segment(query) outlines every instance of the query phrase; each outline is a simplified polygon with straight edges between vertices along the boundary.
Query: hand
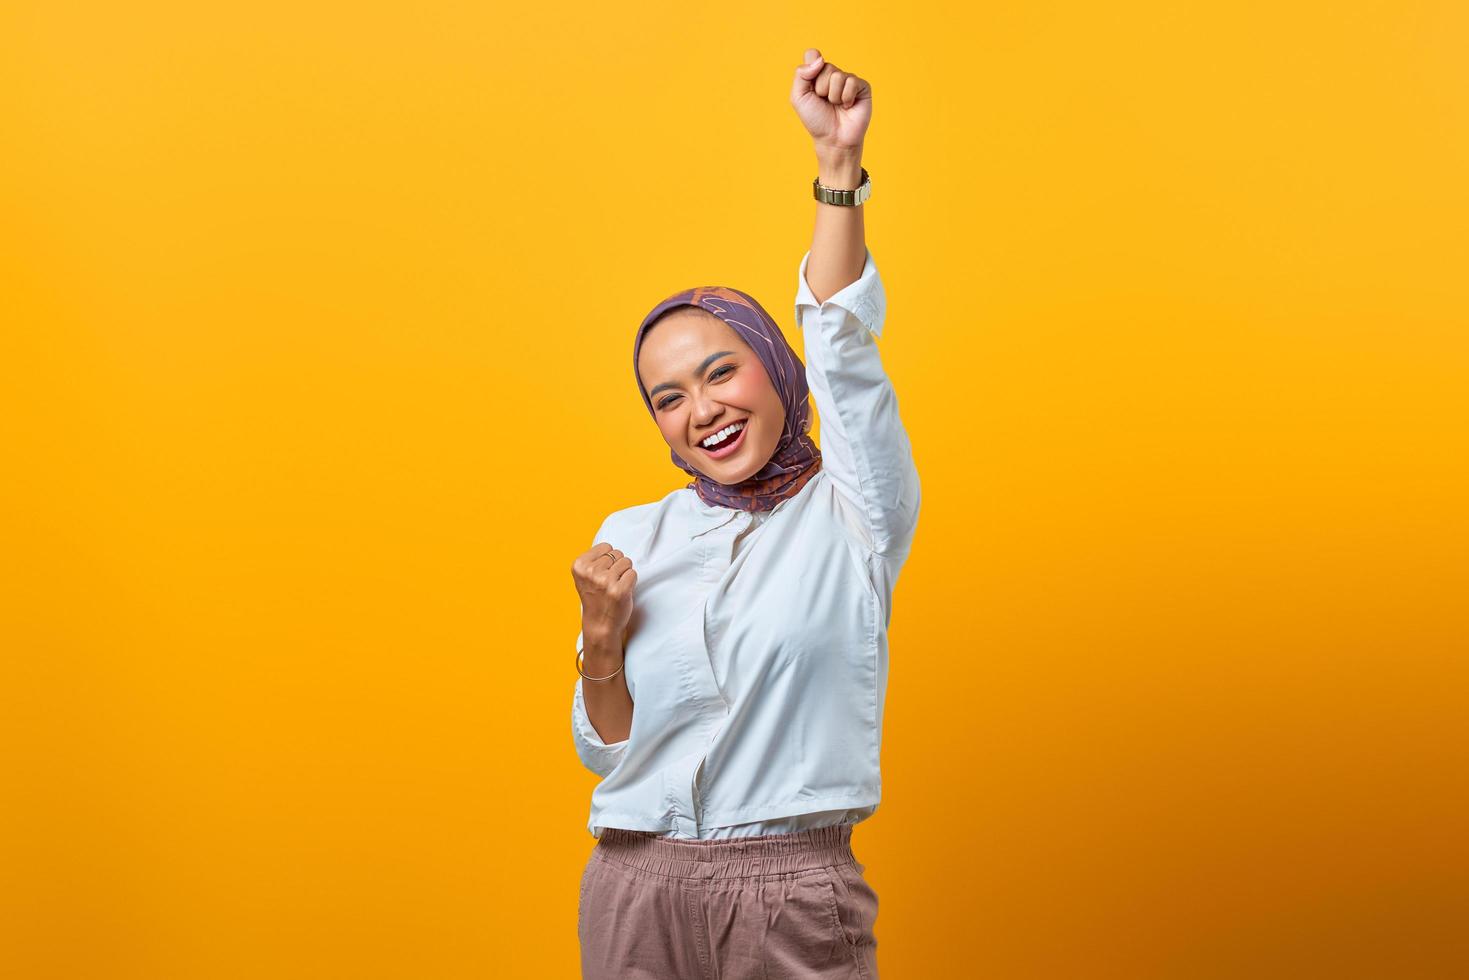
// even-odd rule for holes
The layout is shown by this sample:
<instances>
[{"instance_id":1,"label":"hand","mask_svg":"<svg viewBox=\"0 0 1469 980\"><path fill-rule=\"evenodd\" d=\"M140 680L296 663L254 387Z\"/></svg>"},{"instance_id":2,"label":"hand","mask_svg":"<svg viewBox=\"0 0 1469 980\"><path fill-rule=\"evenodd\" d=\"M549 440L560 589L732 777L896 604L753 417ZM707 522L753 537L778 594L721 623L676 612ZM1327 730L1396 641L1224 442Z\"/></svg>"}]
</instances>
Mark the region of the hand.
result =
<instances>
[{"instance_id":1,"label":"hand","mask_svg":"<svg viewBox=\"0 0 1469 980\"><path fill-rule=\"evenodd\" d=\"M600 542L576 558L572 567L573 578L581 599L584 643L608 640L621 643L632 615L637 574L633 569L631 559L605 542Z\"/></svg>"},{"instance_id":2,"label":"hand","mask_svg":"<svg viewBox=\"0 0 1469 980\"><path fill-rule=\"evenodd\" d=\"M870 83L860 77L840 70L823 60L818 50L813 48L805 51L805 63L796 69L791 94L791 101L805 127L820 149L851 150L861 148L871 117L872 95Z\"/></svg>"}]
</instances>

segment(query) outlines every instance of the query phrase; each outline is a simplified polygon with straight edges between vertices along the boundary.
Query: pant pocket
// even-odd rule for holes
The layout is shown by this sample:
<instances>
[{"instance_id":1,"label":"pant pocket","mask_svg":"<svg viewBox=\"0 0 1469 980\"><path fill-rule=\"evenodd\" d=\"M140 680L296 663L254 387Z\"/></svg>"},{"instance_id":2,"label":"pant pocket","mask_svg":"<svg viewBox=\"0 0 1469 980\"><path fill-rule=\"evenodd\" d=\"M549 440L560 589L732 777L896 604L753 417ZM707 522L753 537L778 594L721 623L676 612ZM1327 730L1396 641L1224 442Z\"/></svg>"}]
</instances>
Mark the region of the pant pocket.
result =
<instances>
[{"instance_id":1,"label":"pant pocket","mask_svg":"<svg viewBox=\"0 0 1469 980\"><path fill-rule=\"evenodd\" d=\"M849 947L869 955L876 948L875 923L878 912L878 895L863 875L859 865L838 865L828 869L834 892L838 924Z\"/></svg>"},{"instance_id":2,"label":"pant pocket","mask_svg":"<svg viewBox=\"0 0 1469 980\"><path fill-rule=\"evenodd\" d=\"M592 878L595 872L596 859L594 855L589 857L582 872L579 888L577 915L578 932L582 929L585 917L587 897Z\"/></svg>"}]
</instances>

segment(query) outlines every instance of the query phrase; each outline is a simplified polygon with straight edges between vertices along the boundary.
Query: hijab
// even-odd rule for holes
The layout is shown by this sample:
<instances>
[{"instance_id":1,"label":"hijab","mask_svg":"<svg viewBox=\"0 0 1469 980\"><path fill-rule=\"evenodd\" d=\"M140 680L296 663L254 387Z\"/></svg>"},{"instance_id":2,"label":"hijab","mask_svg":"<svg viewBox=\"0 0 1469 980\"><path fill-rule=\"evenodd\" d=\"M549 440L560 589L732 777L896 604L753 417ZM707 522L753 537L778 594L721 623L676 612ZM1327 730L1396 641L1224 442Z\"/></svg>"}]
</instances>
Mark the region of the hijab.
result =
<instances>
[{"instance_id":1,"label":"hijab","mask_svg":"<svg viewBox=\"0 0 1469 980\"><path fill-rule=\"evenodd\" d=\"M644 318L636 337L633 356L635 378L649 414L657 416L637 373L638 355L645 335L658 318L677 306L693 306L713 314L733 328L754 352L763 365L785 409L784 429L772 456L758 471L739 483L730 485L715 482L688 464L677 452L670 452L673 463L695 478L689 485L706 504L748 511L767 511L796 494L821 468L821 453L809 435L811 420L808 386L804 366L772 318L754 298L739 290L718 286L704 286L680 291L657 304Z\"/></svg>"}]
</instances>

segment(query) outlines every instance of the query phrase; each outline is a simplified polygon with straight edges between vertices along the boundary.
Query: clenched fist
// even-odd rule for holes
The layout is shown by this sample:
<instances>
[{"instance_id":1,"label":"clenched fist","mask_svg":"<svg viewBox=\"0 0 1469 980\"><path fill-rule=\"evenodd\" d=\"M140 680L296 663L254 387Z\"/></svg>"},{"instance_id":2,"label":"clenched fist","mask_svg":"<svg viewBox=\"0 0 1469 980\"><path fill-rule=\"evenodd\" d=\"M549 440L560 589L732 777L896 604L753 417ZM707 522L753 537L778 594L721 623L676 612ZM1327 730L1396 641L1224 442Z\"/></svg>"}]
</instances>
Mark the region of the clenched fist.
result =
<instances>
[{"instance_id":1,"label":"clenched fist","mask_svg":"<svg viewBox=\"0 0 1469 980\"><path fill-rule=\"evenodd\" d=\"M818 145L835 149L848 149L861 147L871 118L872 94L870 83L856 75L843 71L824 61L819 51L813 48L805 51L805 63L796 68L791 94L791 102L806 129Z\"/></svg>"},{"instance_id":2,"label":"clenched fist","mask_svg":"<svg viewBox=\"0 0 1469 980\"><path fill-rule=\"evenodd\" d=\"M600 542L576 558L572 567L574 581L581 598L583 640L588 643L609 641L618 643L622 641L633 611L633 599L637 576L628 557L605 542Z\"/></svg>"}]
</instances>

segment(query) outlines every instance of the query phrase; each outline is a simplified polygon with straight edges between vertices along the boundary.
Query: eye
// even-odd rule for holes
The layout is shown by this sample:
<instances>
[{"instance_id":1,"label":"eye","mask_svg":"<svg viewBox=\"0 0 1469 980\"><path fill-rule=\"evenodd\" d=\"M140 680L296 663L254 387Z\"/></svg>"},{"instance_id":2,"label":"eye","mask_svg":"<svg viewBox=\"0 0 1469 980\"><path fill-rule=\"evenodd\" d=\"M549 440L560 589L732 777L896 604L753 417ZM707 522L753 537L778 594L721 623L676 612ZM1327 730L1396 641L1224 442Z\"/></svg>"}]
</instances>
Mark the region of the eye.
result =
<instances>
[{"instance_id":1,"label":"eye","mask_svg":"<svg viewBox=\"0 0 1469 980\"><path fill-rule=\"evenodd\" d=\"M726 376L726 372L732 372L736 368L732 365L724 365L712 372L710 376L710 381L721 380ZM660 410L672 404L679 396L675 394L671 394L658 402L655 406Z\"/></svg>"}]
</instances>

